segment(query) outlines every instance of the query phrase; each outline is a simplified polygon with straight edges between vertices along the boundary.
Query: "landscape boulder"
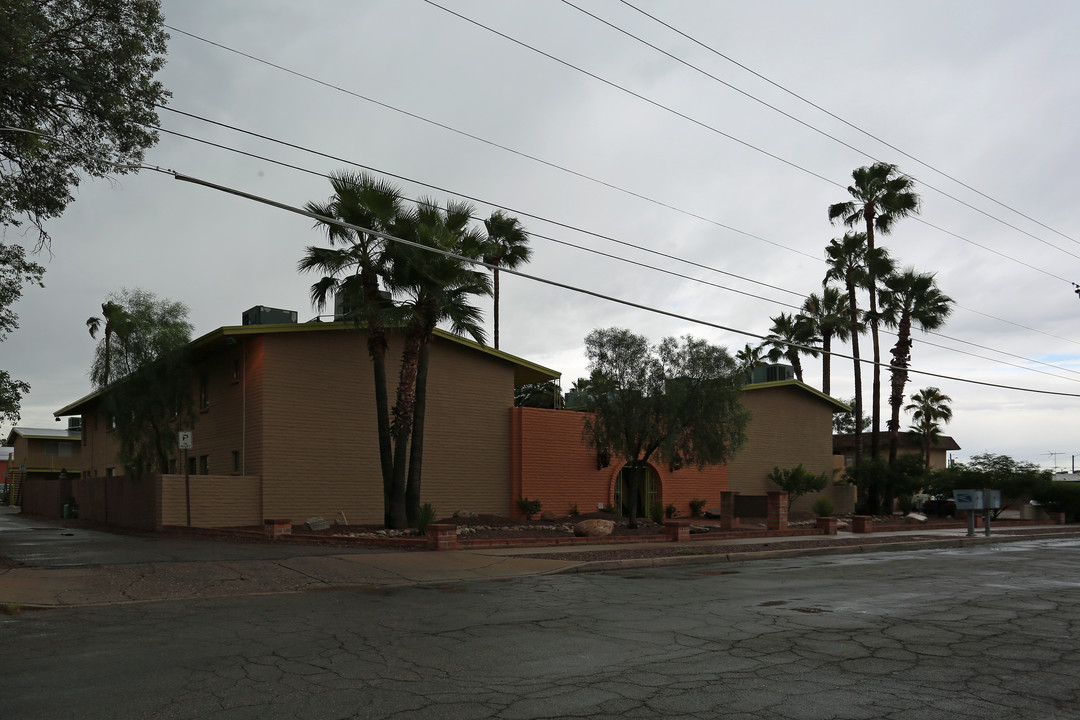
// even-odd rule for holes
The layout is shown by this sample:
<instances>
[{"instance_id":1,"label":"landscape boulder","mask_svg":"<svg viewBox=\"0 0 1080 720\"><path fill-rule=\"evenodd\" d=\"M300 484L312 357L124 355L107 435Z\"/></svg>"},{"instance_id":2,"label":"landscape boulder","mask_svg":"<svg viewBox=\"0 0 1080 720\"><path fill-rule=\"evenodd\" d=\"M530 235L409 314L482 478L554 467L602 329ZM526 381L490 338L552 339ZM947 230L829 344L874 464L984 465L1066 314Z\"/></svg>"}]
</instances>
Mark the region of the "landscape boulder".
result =
<instances>
[{"instance_id":1,"label":"landscape boulder","mask_svg":"<svg viewBox=\"0 0 1080 720\"><path fill-rule=\"evenodd\" d=\"M460 509L453 512L453 517L458 518L465 519L469 519L474 518L478 515L474 512L469 510Z\"/></svg>"},{"instance_id":2,"label":"landscape boulder","mask_svg":"<svg viewBox=\"0 0 1080 720\"><path fill-rule=\"evenodd\" d=\"M320 517L310 517L305 523L306 529L310 531L316 531L328 529L330 526L329 522L324 518Z\"/></svg>"},{"instance_id":3,"label":"landscape boulder","mask_svg":"<svg viewBox=\"0 0 1080 720\"><path fill-rule=\"evenodd\" d=\"M613 531L615 525L613 521L604 519L589 519L577 523L574 527L574 535L580 537L600 537L610 535Z\"/></svg>"},{"instance_id":4,"label":"landscape boulder","mask_svg":"<svg viewBox=\"0 0 1080 720\"><path fill-rule=\"evenodd\" d=\"M540 515L541 520L550 522L551 521L557 521L560 517L558 513L548 510L550 511L545 511Z\"/></svg>"}]
</instances>

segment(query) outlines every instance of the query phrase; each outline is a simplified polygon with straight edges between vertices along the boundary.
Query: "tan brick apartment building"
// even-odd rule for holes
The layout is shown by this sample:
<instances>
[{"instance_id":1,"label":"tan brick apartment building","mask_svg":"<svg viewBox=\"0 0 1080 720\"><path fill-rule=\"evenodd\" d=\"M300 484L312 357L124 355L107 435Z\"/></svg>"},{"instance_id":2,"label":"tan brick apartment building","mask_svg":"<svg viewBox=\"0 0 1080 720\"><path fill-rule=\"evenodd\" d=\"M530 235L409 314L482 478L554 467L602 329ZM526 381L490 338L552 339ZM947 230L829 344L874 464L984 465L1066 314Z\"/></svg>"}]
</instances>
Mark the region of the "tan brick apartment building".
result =
<instances>
[{"instance_id":1,"label":"tan brick apartment building","mask_svg":"<svg viewBox=\"0 0 1080 720\"><path fill-rule=\"evenodd\" d=\"M12 447L11 459L4 457L7 466L6 481L11 487L7 489L7 499L10 504L20 502L24 481L35 479L60 480L62 472L64 483L79 477L81 464L80 432L76 423L66 428L41 428L15 427L9 433L4 444Z\"/></svg>"},{"instance_id":2,"label":"tan brick apartment building","mask_svg":"<svg viewBox=\"0 0 1080 720\"><path fill-rule=\"evenodd\" d=\"M364 335L344 322L224 326L194 341L196 416L187 466L192 475L193 525L251 525L271 517L302 520L313 516L374 524L382 521L383 500L375 421L372 369ZM431 349L423 474L423 501L432 503L442 517L458 509L508 516L518 515L517 498L541 499L544 509L562 513L575 504L581 512L622 503L618 461L605 466L582 440L582 415L574 411L513 408L514 387L559 378L558 372L438 330ZM656 465L643 501L675 505L685 516L694 497L719 505L719 493L728 489L761 496L773 488L765 476L775 465L804 463L817 473L831 467L831 413L846 407L798 382L788 381L746 391L746 402L755 413L744 452L728 467L674 469ZM128 496L153 505L153 518L131 523L141 526L185 523L183 463L177 463L176 474L139 481L154 485L134 492L118 484L114 434L98 414L98 396L93 393L56 412L57 416L82 415L83 478L79 500L83 517L103 517L94 507ZM387 373L392 398L402 340L391 336ZM110 520L130 514L129 509L113 507ZM783 423L787 429L768 429L761 424Z\"/></svg>"}]
</instances>

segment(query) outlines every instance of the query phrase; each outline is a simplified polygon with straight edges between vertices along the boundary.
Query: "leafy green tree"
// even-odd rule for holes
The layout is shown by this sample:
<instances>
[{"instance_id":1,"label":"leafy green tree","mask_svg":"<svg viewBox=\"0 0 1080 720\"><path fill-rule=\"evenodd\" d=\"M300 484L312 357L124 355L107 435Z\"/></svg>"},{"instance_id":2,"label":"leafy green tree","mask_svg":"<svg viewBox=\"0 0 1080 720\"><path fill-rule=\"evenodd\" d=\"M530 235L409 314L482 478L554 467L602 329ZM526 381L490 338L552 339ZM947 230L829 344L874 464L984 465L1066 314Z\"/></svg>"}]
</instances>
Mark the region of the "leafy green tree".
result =
<instances>
[{"instance_id":1,"label":"leafy green tree","mask_svg":"<svg viewBox=\"0 0 1080 720\"><path fill-rule=\"evenodd\" d=\"M762 343L762 348L768 348L767 356L771 362L778 362L782 357L791 364L796 378L799 382L804 381L800 356L804 354L815 358L820 353L811 347L822 341L816 331L813 321L803 315L782 313L772 318L772 324L769 334Z\"/></svg>"},{"instance_id":2,"label":"leafy green tree","mask_svg":"<svg viewBox=\"0 0 1080 720\"><path fill-rule=\"evenodd\" d=\"M900 173L895 165L877 161L871 165L855 169L852 174L854 184L847 188L852 200L830 205L828 209L829 220L852 228L864 223L868 259L872 257L876 248L875 231L889 235L898 220L918 213L921 199L913 190L914 182L910 177ZM879 453L880 417L880 365L881 361L877 296L878 280L886 275L868 262L864 284L869 294L868 322L870 326L874 361L873 376L871 454L875 456Z\"/></svg>"},{"instance_id":3,"label":"leafy green tree","mask_svg":"<svg viewBox=\"0 0 1080 720\"><path fill-rule=\"evenodd\" d=\"M128 475L136 477L149 472L167 473L176 444L175 433L179 426L190 424L193 418L192 377L189 344L193 327L188 320L188 307L180 302L157 298L153 293L140 289L126 290L111 295L107 303L114 322L122 323L124 331L102 339L95 350L90 374L95 386L101 393L101 407L105 418L114 420L119 441L118 456Z\"/></svg>"},{"instance_id":4,"label":"leafy green tree","mask_svg":"<svg viewBox=\"0 0 1080 720\"><path fill-rule=\"evenodd\" d=\"M400 323L388 293L380 283L380 276L386 273L386 240L381 236L321 220L316 226L325 230L330 247L309 246L298 264L300 272L319 272L323 277L311 286L311 301L320 311L336 298L340 300L344 318L366 332L368 352L372 363L379 449L384 494L384 525L394 527L392 515L405 512L403 490L397 507L393 507L395 474L387 380L386 356L388 350L387 325ZM328 201L321 203L310 202L305 206L310 212L372 231L395 234L402 223L403 210L400 189L370 174L342 171L332 174L330 180L334 193Z\"/></svg>"},{"instance_id":5,"label":"leafy green tree","mask_svg":"<svg viewBox=\"0 0 1080 720\"><path fill-rule=\"evenodd\" d=\"M864 432L869 425L869 418L862 415L856 431L855 416L854 410L846 412L838 412L833 414L833 431L837 434L852 434ZM855 398L847 398L840 401L853 408L855 403Z\"/></svg>"},{"instance_id":6,"label":"leafy green tree","mask_svg":"<svg viewBox=\"0 0 1080 720\"><path fill-rule=\"evenodd\" d=\"M563 405L563 398L556 382L552 380L547 382L526 384L515 388L514 403L516 407L526 407L552 409L560 409Z\"/></svg>"},{"instance_id":7,"label":"leafy green tree","mask_svg":"<svg viewBox=\"0 0 1080 720\"><path fill-rule=\"evenodd\" d=\"M18 226L27 220L37 229L41 245L49 241L43 223L63 212L82 176L103 177L136 171L146 149L157 142L155 105L165 102L170 93L153 77L163 66L167 40L158 0L6 0L0 4L0 162L0 225Z\"/></svg>"},{"instance_id":8,"label":"leafy green tree","mask_svg":"<svg viewBox=\"0 0 1080 720\"><path fill-rule=\"evenodd\" d=\"M789 495L789 503L793 504L802 495L812 492L819 492L827 486L829 477L827 473L816 475L809 471L801 463L794 468L783 469L776 467L767 477Z\"/></svg>"},{"instance_id":9,"label":"leafy green tree","mask_svg":"<svg viewBox=\"0 0 1080 720\"><path fill-rule=\"evenodd\" d=\"M39 264L26 259L25 249L18 245L0 243L0 342L4 341L8 335L19 327L18 317L13 308L21 297L25 285L36 284L41 287L45 268ZM14 424L19 420L22 397L30 390L29 383L14 379L5 371L0 371L0 418Z\"/></svg>"},{"instance_id":10,"label":"leafy green tree","mask_svg":"<svg viewBox=\"0 0 1080 720\"><path fill-rule=\"evenodd\" d=\"M889 441L889 465L896 463L900 423L900 412L908 377L908 372L912 343L911 331L914 324L924 331L934 330L942 326L951 312L953 301L938 288L932 273L917 273L911 267L902 272L885 277L880 297L882 318L886 326L897 330L897 342L892 350L890 407L892 412L888 423Z\"/></svg>"},{"instance_id":11,"label":"leafy green tree","mask_svg":"<svg viewBox=\"0 0 1080 720\"><path fill-rule=\"evenodd\" d=\"M1045 470L1030 462L1017 461L1005 454L984 453L972 457L968 463L955 463L951 466L934 472L930 482L930 489L933 494L947 494L959 489L989 489L1000 490L1002 497L1002 507L993 511L995 518L1022 498L1033 498L1042 494L1053 478L1051 471Z\"/></svg>"},{"instance_id":12,"label":"leafy green tree","mask_svg":"<svg viewBox=\"0 0 1080 720\"><path fill-rule=\"evenodd\" d=\"M590 447L623 459L626 497L636 497L641 480L648 472L648 463L654 456L668 463L694 464L698 467L725 462L742 446L750 413L740 404L741 370L726 350L688 336L679 340L667 337L655 346L645 338L622 328L595 329L585 339L591 386L596 404L595 412L586 415L584 438ZM630 502L629 526L637 527L637 504Z\"/></svg>"},{"instance_id":13,"label":"leafy green tree","mask_svg":"<svg viewBox=\"0 0 1080 720\"><path fill-rule=\"evenodd\" d=\"M923 449L925 468L930 469L930 449L940 432L940 424L949 422L952 417L952 410L949 404L952 400L950 396L944 394L937 387L927 387L913 394L910 401L904 409L912 413L912 422L911 429L920 439Z\"/></svg>"},{"instance_id":14,"label":"leafy green tree","mask_svg":"<svg viewBox=\"0 0 1080 720\"><path fill-rule=\"evenodd\" d=\"M514 269L529 261L532 249L528 246L529 236L518 219L505 215L501 210L497 210L484 222L487 234L487 239L482 250L484 262L494 266L493 274L493 297L494 303L493 326L493 343L495 349L499 349L499 310L500 284L499 267Z\"/></svg>"},{"instance_id":15,"label":"leafy green tree","mask_svg":"<svg viewBox=\"0 0 1080 720\"><path fill-rule=\"evenodd\" d=\"M851 326L845 293L835 286L826 284L821 294L812 293L804 301L801 314L812 323L815 333L821 337L822 353L822 392L828 396L831 391L831 356L832 342L834 338L844 343L851 337Z\"/></svg>"}]
</instances>

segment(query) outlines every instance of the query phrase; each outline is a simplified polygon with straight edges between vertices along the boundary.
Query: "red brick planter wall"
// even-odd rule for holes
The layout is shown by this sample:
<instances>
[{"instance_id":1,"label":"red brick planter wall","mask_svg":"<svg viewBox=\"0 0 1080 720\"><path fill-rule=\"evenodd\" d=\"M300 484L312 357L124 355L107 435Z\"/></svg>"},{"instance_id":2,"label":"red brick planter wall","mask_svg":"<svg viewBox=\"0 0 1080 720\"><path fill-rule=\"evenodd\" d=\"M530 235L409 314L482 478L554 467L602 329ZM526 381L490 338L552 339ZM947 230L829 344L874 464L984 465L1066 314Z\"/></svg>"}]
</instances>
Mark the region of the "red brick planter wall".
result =
<instances>
[{"instance_id":1,"label":"red brick planter wall","mask_svg":"<svg viewBox=\"0 0 1080 720\"><path fill-rule=\"evenodd\" d=\"M457 526L452 524L429 524L426 529L427 544L428 550L454 550L458 548L457 533Z\"/></svg>"},{"instance_id":2,"label":"red brick planter wall","mask_svg":"<svg viewBox=\"0 0 1080 720\"><path fill-rule=\"evenodd\" d=\"M788 526L788 493L783 491L770 491L768 494L768 505L767 528L771 530L785 530Z\"/></svg>"},{"instance_id":3,"label":"red brick planter wall","mask_svg":"<svg viewBox=\"0 0 1080 720\"><path fill-rule=\"evenodd\" d=\"M836 517L818 517L816 521L816 529L824 531L826 535L837 535L838 522Z\"/></svg>"},{"instance_id":4,"label":"red brick planter wall","mask_svg":"<svg viewBox=\"0 0 1080 720\"><path fill-rule=\"evenodd\" d=\"M851 532L856 533L871 533L873 530L873 526L872 517L868 516L852 516Z\"/></svg>"}]
</instances>

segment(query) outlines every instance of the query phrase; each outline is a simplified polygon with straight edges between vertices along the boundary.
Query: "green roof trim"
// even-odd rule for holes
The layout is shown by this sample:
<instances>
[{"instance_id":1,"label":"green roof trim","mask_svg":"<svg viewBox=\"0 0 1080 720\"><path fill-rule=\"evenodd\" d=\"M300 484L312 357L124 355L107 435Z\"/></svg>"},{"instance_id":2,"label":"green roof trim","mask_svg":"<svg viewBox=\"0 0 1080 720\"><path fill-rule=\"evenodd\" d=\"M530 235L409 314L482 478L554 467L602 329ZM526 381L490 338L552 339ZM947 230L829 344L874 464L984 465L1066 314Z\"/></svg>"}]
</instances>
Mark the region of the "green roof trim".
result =
<instances>
[{"instance_id":1,"label":"green roof trim","mask_svg":"<svg viewBox=\"0 0 1080 720\"><path fill-rule=\"evenodd\" d=\"M834 408L833 412L851 412L852 408L836 399L802 382L792 379L787 380L748 384L743 387L743 391L750 391L764 389L783 387L791 387L808 392L829 404Z\"/></svg>"}]
</instances>

